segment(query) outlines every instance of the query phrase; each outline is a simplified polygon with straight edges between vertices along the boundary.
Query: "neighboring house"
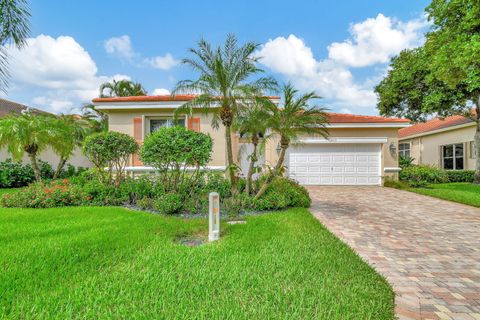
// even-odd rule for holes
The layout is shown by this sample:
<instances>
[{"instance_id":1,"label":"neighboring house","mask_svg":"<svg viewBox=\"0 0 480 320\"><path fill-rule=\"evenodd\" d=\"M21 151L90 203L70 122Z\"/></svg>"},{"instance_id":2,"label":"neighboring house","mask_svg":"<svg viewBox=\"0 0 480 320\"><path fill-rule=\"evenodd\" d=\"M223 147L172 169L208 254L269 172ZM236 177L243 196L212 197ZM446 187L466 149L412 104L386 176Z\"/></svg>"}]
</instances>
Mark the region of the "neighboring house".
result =
<instances>
[{"instance_id":1,"label":"neighboring house","mask_svg":"<svg viewBox=\"0 0 480 320\"><path fill-rule=\"evenodd\" d=\"M399 170L397 154L398 130L409 125L409 121L404 119L331 113L329 127L330 135L328 139L312 136L304 138L301 143L289 149L285 165L289 176L306 185L381 185L385 176L396 177ZM178 95L174 97L168 96L150 96L107 98L98 98L93 100L94 105L100 110L108 114L109 122L109 130L121 132L131 135L141 144L147 135L160 127L174 125L174 111L184 103L195 97L191 95ZM225 170L227 163L226 146L223 126L217 130L211 127L211 115L203 113L199 110L190 117L180 117L177 123L192 130L210 134L214 142L212 159L209 165L210 169ZM273 166L276 162L279 154L278 137L267 140L263 160L265 164ZM136 155L127 170L140 172L153 171L152 167L144 167ZM233 134L233 147L236 155L247 148L238 134ZM247 167L241 161L247 161L245 155L238 156L241 168ZM275 103L279 104L279 97L269 97Z\"/></svg>"},{"instance_id":2,"label":"neighboring house","mask_svg":"<svg viewBox=\"0 0 480 320\"><path fill-rule=\"evenodd\" d=\"M399 154L413 158L415 164L424 164L431 165L449 170L474 170L475 166L476 156L474 148L475 122L468 118L461 116L453 116L443 119L434 119L399 130Z\"/></svg>"},{"instance_id":3,"label":"neighboring house","mask_svg":"<svg viewBox=\"0 0 480 320\"><path fill-rule=\"evenodd\" d=\"M10 114L20 114L28 110L33 113L38 115L42 114L46 115L50 113L37 109L28 107L28 106L4 99L0 99L0 119ZM90 161L84 156L79 148L77 148L74 154L67 163L69 163L77 167L91 167L92 165ZM59 157L49 148L41 153L39 157L41 160L49 163L55 168L59 161ZM7 159L11 158L11 155L4 149L0 149L0 161L3 161ZM30 163L26 155L22 161L25 163Z\"/></svg>"}]
</instances>

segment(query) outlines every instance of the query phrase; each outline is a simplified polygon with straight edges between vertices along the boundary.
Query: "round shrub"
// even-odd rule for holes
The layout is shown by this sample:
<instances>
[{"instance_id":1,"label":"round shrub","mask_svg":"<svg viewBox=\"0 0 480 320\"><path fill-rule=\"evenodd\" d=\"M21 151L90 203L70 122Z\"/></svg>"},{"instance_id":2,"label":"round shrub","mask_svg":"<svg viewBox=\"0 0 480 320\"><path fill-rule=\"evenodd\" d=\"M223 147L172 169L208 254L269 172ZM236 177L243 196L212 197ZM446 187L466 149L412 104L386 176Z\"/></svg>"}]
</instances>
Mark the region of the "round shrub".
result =
<instances>
[{"instance_id":1,"label":"round shrub","mask_svg":"<svg viewBox=\"0 0 480 320\"><path fill-rule=\"evenodd\" d=\"M114 180L117 187L123 179L125 168L128 163L130 156L137 152L139 147L134 138L126 134L110 131L112 132L103 132L94 134L86 138L84 144L83 149L84 153L95 166L99 173L102 182L107 183L112 183ZM108 167L108 171L104 169Z\"/></svg>"},{"instance_id":2,"label":"round shrub","mask_svg":"<svg viewBox=\"0 0 480 320\"><path fill-rule=\"evenodd\" d=\"M283 209L289 207L310 207L311 203L311 199L306 189L293 180L281 177L276 177L269 186L264 194L259 199L252 201L253 208L257 210L266 210Z\"/></svg>"},{"instance_id":3,"label":"round shrub","mask_svg":"<svg viewBox=\"0 0 480 320\"><path fill-rule=\"evenodd\" d=\"M183 206L183 200L181 196L179 194L175 193L169 193L160 197L154 201L154 207L159 213L168 215L178 213L182 210Z\"/></svg>"},{"instance_id":4,"label":"round shrub","mask_svg":"<svg viewBox=\"0 0 480 320\"><path fill-rule=\"evenodd\" d=\"M31 166L24 164L20 162L14 162L10 159L5 160L7 161L0 162L0 188L16 188L26 186L31 183L35 181L35 177L34 172Z\"/></svg>"},{"instance_id":5,"label":"round shrub","mask_svg":"<svg viewBox=\"0 0 480 320\"><path fill-rule=\"evenodd\" d=\"M199 170L209 162L211 157L213 143L210 136L202 133L191 131L179 126L167 128L161 128L148 136L144 142L141 151L141 159L145 165L149 165L159 170L160 176L167 191L178 191L180 186L187 189L196 184L201 176Z\"/></svg>"},{"instance_id":6,"label":"round shrub","mask_svg":"<svg viewBox=\"0 0 480 320\"><path fill-rule=\"evenodd\" d=\"M473 170L454 170L450 171L446 171L447 177L449 182L467 182L471 183L474 181L474 177L475 171Z\"/></svg>"}]
</instances>

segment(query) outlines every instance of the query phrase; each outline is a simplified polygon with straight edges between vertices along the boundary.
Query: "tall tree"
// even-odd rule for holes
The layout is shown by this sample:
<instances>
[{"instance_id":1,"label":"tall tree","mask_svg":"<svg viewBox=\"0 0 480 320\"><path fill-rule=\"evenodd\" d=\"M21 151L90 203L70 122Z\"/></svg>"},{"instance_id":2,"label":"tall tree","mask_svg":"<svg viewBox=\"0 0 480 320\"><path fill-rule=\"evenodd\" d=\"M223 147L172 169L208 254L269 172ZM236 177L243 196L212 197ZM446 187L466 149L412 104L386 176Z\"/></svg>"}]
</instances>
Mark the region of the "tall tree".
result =
<instances>
[{"instance_id":1,"label":"tall tree","mask_svg":"<svg viewBox=\"0 0 480 320\"><path fill-rule=\"evenodd\" d=\"M429 19L432 23L431 31L427 33L425 45L416 49L406 50L392 60L390 70L387 76L375 89L379 98L378 107L381 114L386 115L406 116L415 121L423 121L430 116L446 117L452 115L462 115L470 118L476 122L476 132L474 138L477 154L480 154L480 2L473 0L434 0L426 9ZM475 183L480 183L480 156L477 156L476 164Z\"/></svg>"},{"instance_id":2,"label":"tall tree","mask_svg":"<svg viewBox=\"0 0 480 320\"><path fill-rule=\"evenodd\" d=\"M125 80L114 80L110 82L103 83L100 87L100 98L109 97L116 97L139 96L143 96L148 94L141 84L124 79Z\"/></svg>"},{"instance_id":3,"label":"tall tree","mask_svg":"<svg viewBox=\"0 0 480 320\"><path fill-rule=\"evenodd\" d=\"M191 115L196 108L213 115L212 126L219 128L220 121L225 129L225 134L229 175L232 186L232 191L236 191L237 171L233 156L232 143L232 132L231 127L238 114L248 106L248 102L262 96L266 91L273 90L276 86L276 82L270 77L258 77L252 81L252 77L264 71L257 67L258 56L253 56L259 45L250 41L240 46L234 35L229 34L224 44L214 49L207 41L201 39L198 43L198 48L191 48L189 51L194 57L181 60L184 64L188 65L200 74L196 80L189 80L179 81L172 94L197 94L197 96L177 110L177 114L184 113Z\"/></svg>"},{"instance_id":4,"label":"tall tree","mask_svg":"<svg viewBox=\"0 0 480 320\"><path fill-rule=\"evenodd\" d=\"M254 102L243 112L239 114L232 126L233 129L238 132L250 142L253 146L252 152L248 155L249 165L246 178L245 194L250 194L252 187L252 179L255 172L255 165L258 161L258 157L260 152L259 147L260 142L265 142L267 138L268 120L271 114L268 107L261 100L260 103Z\"/></svg>"},{"instance_id":5,"label":"tall tree","mask_svg":"<svg viewBox=\"0 0 480 320\"><path fill-rule=\"evenodd\" d=\"M49 124L51 128L54 132L55 138L50 140L50 145L55 153L59 156L59 162L55 171L53 179L57 179L61 173L66 163L72 156L76 148L81 146L85 137L93 131L90 123L77 115L60 115L59 117L53 118Z\"/></svg>"},{"instance_id":6,"label":"tall tree","mask_svg":"<svg viewBox=\"0 0 480 320\"><path fill-rule=\"evenodd\" d=\"M8 55L6 45L12 44L20 50L25 44L30 31L29 24L30 12L26 0L0 0L0 90L5 92L8 84Z\"/></svg>"},{"instance_id":7,"label":"tall tree","mask_svg":"<svg viewBox=\"0 0 480 320\"><path fill-rule=\"evenodd\" d=\"M40 167L39 169L37 158L40 153L48 147L51 140L56 139L56 130L52 129L51 122L54 117L41 115L35 115L29 112L18 115L9 115L0 120L0 147L6 147L8 152L11 154L14 160L21 160L26 152L35 174L36 179L39 183L41 179Z\"/></svg>"},{"instance_id":8,"label":"tall tree","mask_svg":"<svg viewBox=\"0 0 480 320\"><path fill-rule=\"evenodd\" d=\"M273 179L280 175L284 163L286 152L290 145L304 135L315 134L325 137L329 135L326 127L328 123L328 115L325 108L313 105L309 106L312 100L322 98L313 92L299 95L299 92L290 83L283 86L284 106L280 108L271 103L271 115L268 120L268 127L279 136L280 151L279 158L275 166L254 198L259 199L264 193Z\"/></svg>"}]
</instances>

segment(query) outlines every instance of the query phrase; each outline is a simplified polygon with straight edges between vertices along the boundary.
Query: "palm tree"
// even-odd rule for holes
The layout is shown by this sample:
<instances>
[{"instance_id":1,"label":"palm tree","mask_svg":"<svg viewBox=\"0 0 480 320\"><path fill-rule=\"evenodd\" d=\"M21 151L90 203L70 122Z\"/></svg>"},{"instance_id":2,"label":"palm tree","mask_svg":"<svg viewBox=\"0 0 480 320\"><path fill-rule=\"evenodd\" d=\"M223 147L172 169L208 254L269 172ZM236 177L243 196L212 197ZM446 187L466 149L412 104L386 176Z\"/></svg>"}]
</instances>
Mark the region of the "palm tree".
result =
<instances>
[{"instance_id":1,"label":"palm tree","mask_svg":"<svg viewBox=\"0 0 480 320\"><path fill-rule=\"evenodd\" d=\"M30 31L29 24L30 13L27 4L27 0L0 0L0 90L5 91L8 84L8 55L6 45L13 44L16 48L20 49L25 46L27 37L28 37Z\"/></svg>"},{"instance_id":2,"label":"palm tree","mask_svg":"<svg viewBox=\"0 0 480 320\"><path fill-rule=\"evenodd\" d=\"M94 132L103 132L108 131L108 115L95 107L95 105L91 104L85 104L81 109L82 113L81 115L83 119L89 123Z\"/></svg>"},{"instance_id":3,"label":"palm tree","mask_svg":"<svg viewBox=\"0 0 480 320\"><path fill-rule=\"evenodd\" d=\"M308 134L318 134L324 137L328 137L328 131L326 127L328 123L328 116L325 108L316 106L308 107L310 100L322 98L311 92L298 96L298 91L290 83L283 86L284 104L283 108L271 107L272 114L268 121L268 127L280 137L280 155L275 167L270 173L255 197L256 200L261 197L275 176L279 175L284 163L286 152L291 143L297 140L300 136Z\"/></svg>"},{"instance_id":4,"label":"palm tree","mask_svg":"<svg viewBox=\"0 0 480 320\"><path fill-rule=\"evenodd\" d=\"M264 71L255 66L259 58L252 55L259 45L250 41L239 47L235 35L229 34L223 46L212 49L211 44L204 40L200 40L197 48L192 48L188 50L195 57L183 59L182 63L188 65L200 74L197 80L181 80L171 94L198 94L195 98L176 110L176 114L185 113L190 116L195 108L199 108L206 113L213 114L212 126L219 129L219 121L225 128L225 134L229 175L232 186L232 191L236 191L236 167L233 157L231 127L236 117L246 106L248 102L260 96L267 90L273 90L276 86L276 82L270 77L260 77L250 82L251 77Z\"/></svg>"},{"instance_id":5,"label":"palm tree","mask_svg":"<svg viewBox=\"0 0 480 320\"><path fill-rule=\"evenodd\" d=\"M271 114L264 103L254 103L238 116L233 124L232 128L243 136L248 137L249 141L253 146L253 151L248 157L250 161L246 179L245 193L249 195L252 187L252 178L254 173L255 165L258 160L258 155L259 151L258 148L260 141L265 142L268 137L266 134L268 127L268 120Z\"/></svg>"},{"instance_id":6,"label":"palm tree","mask_svg":"<svg viewBox=\"0 0 480 320\"><path fill-rule=\"evenodd\" d=\"M53 117L42 115L35 115L29 112L20 115L12 114L0 120L0 147L6 147L8 152L12 155L13 159L20 161L23 157L25 153L27 154L35 174L35 178L39 183L41 180L41 175L37 160L37 156L48 146L50 141L56 138L56 133L50 124Z\"/></svg>"},{"instance_id":7,"label":"palm tree","mask_svg":"<svg viewBox=\"0 0 480 320\"><path fill-rule=\"evenodd\" d=\"M114 80L110 82L103 83L100 87L100 98L109 97L115 97L138 96L142 96L147 95L146 91L140 83L136 83L125 79L118 81Z\"/></svg>"},{"instance_id":8,"label":"palm tree","mask_svg":"<svg viewBox=\"0 0 480 320\"><path fill-rule=\"evenodd\" d=\"M59 162L53 177L53 179L57 179L61 173L68 159L73 155L75 148L80 146L87 135L93 131L90 123L77 115L60 115L59 117L52 119L50 124L55 133L55 138L50 141L50 144L53 150L59 157Z\"/></svg>"}]
</instances>

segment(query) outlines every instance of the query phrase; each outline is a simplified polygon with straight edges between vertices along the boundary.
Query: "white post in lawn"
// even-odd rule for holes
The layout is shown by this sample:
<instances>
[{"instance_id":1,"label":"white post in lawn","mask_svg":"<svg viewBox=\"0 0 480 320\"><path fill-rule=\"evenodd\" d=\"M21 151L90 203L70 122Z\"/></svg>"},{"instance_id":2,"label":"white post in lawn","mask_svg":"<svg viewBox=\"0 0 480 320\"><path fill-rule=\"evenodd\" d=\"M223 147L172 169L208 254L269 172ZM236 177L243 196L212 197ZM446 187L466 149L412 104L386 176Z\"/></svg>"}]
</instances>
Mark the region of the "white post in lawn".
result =
<instances>
[{"instance_id":1,"label":"white post in lawn","mask_svg":"<svg viewBox=\"0 0 480 320\"><path fill-rule=\"evenodd\" d=\"M219 198L219 194L216 192L211 192L209 195L209 241L215 241L219 239L220 233L220 213Z\"/></svg>"}]
</instances>

